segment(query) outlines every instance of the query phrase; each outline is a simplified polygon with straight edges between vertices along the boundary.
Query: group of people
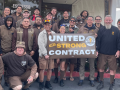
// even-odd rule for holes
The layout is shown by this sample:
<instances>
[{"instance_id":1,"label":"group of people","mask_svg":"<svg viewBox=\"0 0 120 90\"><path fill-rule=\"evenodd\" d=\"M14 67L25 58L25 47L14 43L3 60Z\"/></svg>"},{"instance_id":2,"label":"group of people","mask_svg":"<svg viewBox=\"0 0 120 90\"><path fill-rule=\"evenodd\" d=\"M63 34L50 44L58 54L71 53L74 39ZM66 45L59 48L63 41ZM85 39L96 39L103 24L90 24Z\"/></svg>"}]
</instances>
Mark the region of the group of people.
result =
<instances>
[{"instance_id":1,"label":"group of people","mask_svg":"<svg viewBox=\"0 0 120 90\"><path fill-rule=\"evenodd\" d=\"M104 86L104 76L103 78L105 66L108 62L108 64L110 72L110 85L109 90L114 90L115 77L117 66L117 59L115 58L119 58L120 44L120 20L117 21L118 28L112 25L112 18L110 15L106 15L104 21L105 25L103 26L101 23L102 19L101 16L96 16L94 21L94 17L89 15L88 11L84 10L79 14L76 19L74 16L70 17L68 11L64 11L63 15L63 19L59 20L56 16L57 12L57 10L55 7L51 8L51 11L47 13L45 18L43 19L40 15L40 10L39 8L35 8L33 17L32 15L31 17L30 14L28 10L22 10L22 6L18 6L15 13L11 14L11 10L9 7L5 7L4 12L3 10L3 15L0 19L0 74L0 82L1 82L4 71L4 75L5 85L9 85L9 90L30 90L29 87L39 76L39 90L45 90L45 88L52 90L53 88L50 82L52 73L52 70L54 70L55 76L53 82L57 84L59 80L59 84L62 88L65 85L64 82L66 79L66 73L68 65L70 65L70 81L74 81L73 73L75 65L79 59L80 65L79 73L80 75L80 79L78 83L79 86L82 86L84 81L85 75L84 76L85 68L85 63L87 59L89 62L90 74L89 76L90 86L94 87L95 86L94 79L95 67L94 62L97 61L97 68L98 74L96 78L96 80L100 83L97 87L97 90L101 90ZM48 42L47 43L48 35L54 34L57 33L62 34L66 33L77 34L93 33L96 37L96 54L97 58L68 58L60 59L62 58L54 59L50 59L47 51L48 47L47 48ZM60 80L58 78L58 68L60 64ZM47 77L45 82L44 78L44 74L45 70L47 71ZM0 86L0 90L4 90L1 85ZM24 82L24 86L23 88L22 82Z\"/></svg>"}]
</instances>

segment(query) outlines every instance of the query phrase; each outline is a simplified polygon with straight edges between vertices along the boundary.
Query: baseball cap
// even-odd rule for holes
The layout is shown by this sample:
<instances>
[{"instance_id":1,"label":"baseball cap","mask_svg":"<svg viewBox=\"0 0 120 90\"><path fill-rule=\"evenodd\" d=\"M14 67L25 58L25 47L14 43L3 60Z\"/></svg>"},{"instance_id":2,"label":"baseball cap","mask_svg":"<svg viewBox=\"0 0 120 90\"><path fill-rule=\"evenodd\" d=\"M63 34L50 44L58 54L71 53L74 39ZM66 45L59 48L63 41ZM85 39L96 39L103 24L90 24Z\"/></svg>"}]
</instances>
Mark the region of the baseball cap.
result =
<instances>
[{"instance_id":1,"label":"baseball cap","mask_svg":"<svg viewBox=\"0 0 120 90\"><path fill-rule=\"evenodd\" d=\"M76 20L77 19L73 16L69 19L71 20L72 19Z\"/></svg>"},{"instance_id":2,"label":"baseball cap","mask_svg":"<svg viewBox=\"0 0 120 90\"><path fill-rule=\"evenodd\" d=\"M28 12L29 14L29 11L28 10L24 10L23 13Z\"/></svg>"},{"instance_id":3,"label":"baseball cap","mask_svg":"<svg viewBox=\"0 0 120 90\"><path fill-rule=\"evenodd\" d=\"M49 23L51 24L51 20L44 20L44 24Z\"/></svg>"},{"instance_id":4,"label":"baseball cap","mask_svg":"<svg viewBox=\"0 0 120 90\"><path fill-rule=\"evenodd\" d=\"M21 41L17 41L16 46L16 48L22 47L25 48L25 42Z\"/></svg>"}]
</instances>

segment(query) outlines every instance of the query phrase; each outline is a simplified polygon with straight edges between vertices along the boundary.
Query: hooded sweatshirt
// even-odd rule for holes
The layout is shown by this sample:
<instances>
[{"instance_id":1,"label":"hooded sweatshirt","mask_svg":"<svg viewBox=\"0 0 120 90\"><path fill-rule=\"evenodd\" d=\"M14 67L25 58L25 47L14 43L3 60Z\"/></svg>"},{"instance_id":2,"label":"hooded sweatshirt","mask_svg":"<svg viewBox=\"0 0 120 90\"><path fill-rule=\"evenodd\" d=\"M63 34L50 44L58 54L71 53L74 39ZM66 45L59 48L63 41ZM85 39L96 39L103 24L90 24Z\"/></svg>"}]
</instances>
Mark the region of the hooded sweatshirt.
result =
<instances>
[{"instance_id":1,"label":"hooded sweatshirt","mask_svg":"<svg viewBox=\"0 0 120 90\"><path fill-rule=\"evenodd\" d=\"M11 44L12 46L12 37L14 33L15 29L16 28L12 27L13 23L13 18L11 16L7 16L5 19L5 23L4 21L5 25L0 26L0 55L2 53L6 53L11 52L12 48ZM12 18L12 24L9 26L8 27L6 22L8 18Z\"/></svg>"}]
</instances>

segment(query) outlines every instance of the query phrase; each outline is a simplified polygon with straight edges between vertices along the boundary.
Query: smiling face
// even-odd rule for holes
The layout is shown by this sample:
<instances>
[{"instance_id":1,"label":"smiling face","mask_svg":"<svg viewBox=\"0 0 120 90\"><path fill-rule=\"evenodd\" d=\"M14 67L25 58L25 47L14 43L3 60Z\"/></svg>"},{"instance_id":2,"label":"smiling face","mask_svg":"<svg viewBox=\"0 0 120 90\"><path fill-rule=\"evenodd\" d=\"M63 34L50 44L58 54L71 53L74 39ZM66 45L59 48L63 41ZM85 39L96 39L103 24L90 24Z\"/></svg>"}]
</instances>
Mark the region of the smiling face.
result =
<instances>
[{"instance_id":1,"label":"smiling face","mask_svg":"<svg viewBox=\"0 0 120 90\"><path fill-rule=\"evenodd\" d=\"M109 16L104 18L106 19L104 20L106 29L110 29L113 21L111 17Z\"/></svg>"},{"instance_id":2,"label":"smiling face","mask_svg":"<svg viewBox=\"0 0 120 90\"><path fill-rule=\"evenodd\" d=\"M24 12L23 15L24 18L27 18L31 15L27 12Z\"/></svg>"},{"instance_id":3,"label":"smiling face","mask_svg":"<svg viewBox=\"0 0 120 90\"><path fill-rule=\"evenodd\" d=\"M76 19L72 18L71 19L69 22L71 26L74 26L75 24L75 20Z\"/></svg>"},{"instance_id":4,"label":"smiling face","mask_svg":"<svg viewBox=\"0 0 120 90\"><path fill-rule=\"evenodd\" d=\"M7 20L6 22L8 27L12 24L12 21Z\"/></svg>"},{"instance_id":5,"label":"smiling face","mask_svg":"<svg viewBox=\"0 0 120 90\"><path fill-rule=\"evenodd\" d=\"M8 16L9 14L10 16L10 9L9 8L5 8L4 11L4 15Z\"/></svg>"},{"instance_id":6,"label":"smiling face","mask_svg":"<svg viewBox=\"0 0 120 90\"><path fill-rule=\"evenodd\" d=\"M51 14L52 12L53 16L55 16L57 12L57 10L56 9L52 9Z\"/></svg>"},{"instance_id":7,"label":"smiling face","mask_svg":"<svg viewBox=\"0 0 120 90\"><path fill-rule=\"evenodd\" d=\"M88 17L87 21L87 25L89 26L93 26L92 25L94 21L92 17Z\"/></svg>"},{"instance_id":8,"label":"smiling face","mask_svg":"<svg viewBox=\"0 0 120 90\"><path fill-rule=\"evenodd\" d=\"M61 34L64 34L65 32L65 26L61 26L59 30Z\"/></svg>"},{"instance_id":9,"label":"smiling face","mask_svg":"<svg viewBox=\"0 0 120 90\"><path fill-rule=\"evenodd\" d=\"M96 17L95 20L96 25L97 24L101 24L101 20L102 21L100 17Z\"/></svg>"},{"instance_id":10,"label":"smiling face","mask_svg":"<svg viewBox=\"0 0 120 90\"><path fill-rule=\"evenodd\" d=\"M18 47L16 50L17 55L22 56L23 55L25 50L24 49L23 47Z\"/></svg>"}]
</instances>

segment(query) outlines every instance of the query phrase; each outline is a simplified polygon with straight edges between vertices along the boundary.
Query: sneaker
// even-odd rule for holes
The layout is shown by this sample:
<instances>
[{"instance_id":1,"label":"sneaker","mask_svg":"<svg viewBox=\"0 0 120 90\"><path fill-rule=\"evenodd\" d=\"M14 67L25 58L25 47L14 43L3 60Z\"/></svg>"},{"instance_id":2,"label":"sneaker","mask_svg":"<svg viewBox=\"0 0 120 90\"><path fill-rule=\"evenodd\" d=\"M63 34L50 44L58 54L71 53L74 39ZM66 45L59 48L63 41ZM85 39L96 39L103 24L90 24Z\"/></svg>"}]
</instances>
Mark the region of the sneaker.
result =
<instances>
[{"instance_id":1,"label":"sneaker","mask_svg":"<svg viewBox=\"0 0 120 90\"><path fill-rule=\"evenodd\" d=\"M53 88L51 84L50 85L50 81L46 81L45 84L45 88L49 89L47 90L52 90Z\"/></svg>"}]
</instances>

